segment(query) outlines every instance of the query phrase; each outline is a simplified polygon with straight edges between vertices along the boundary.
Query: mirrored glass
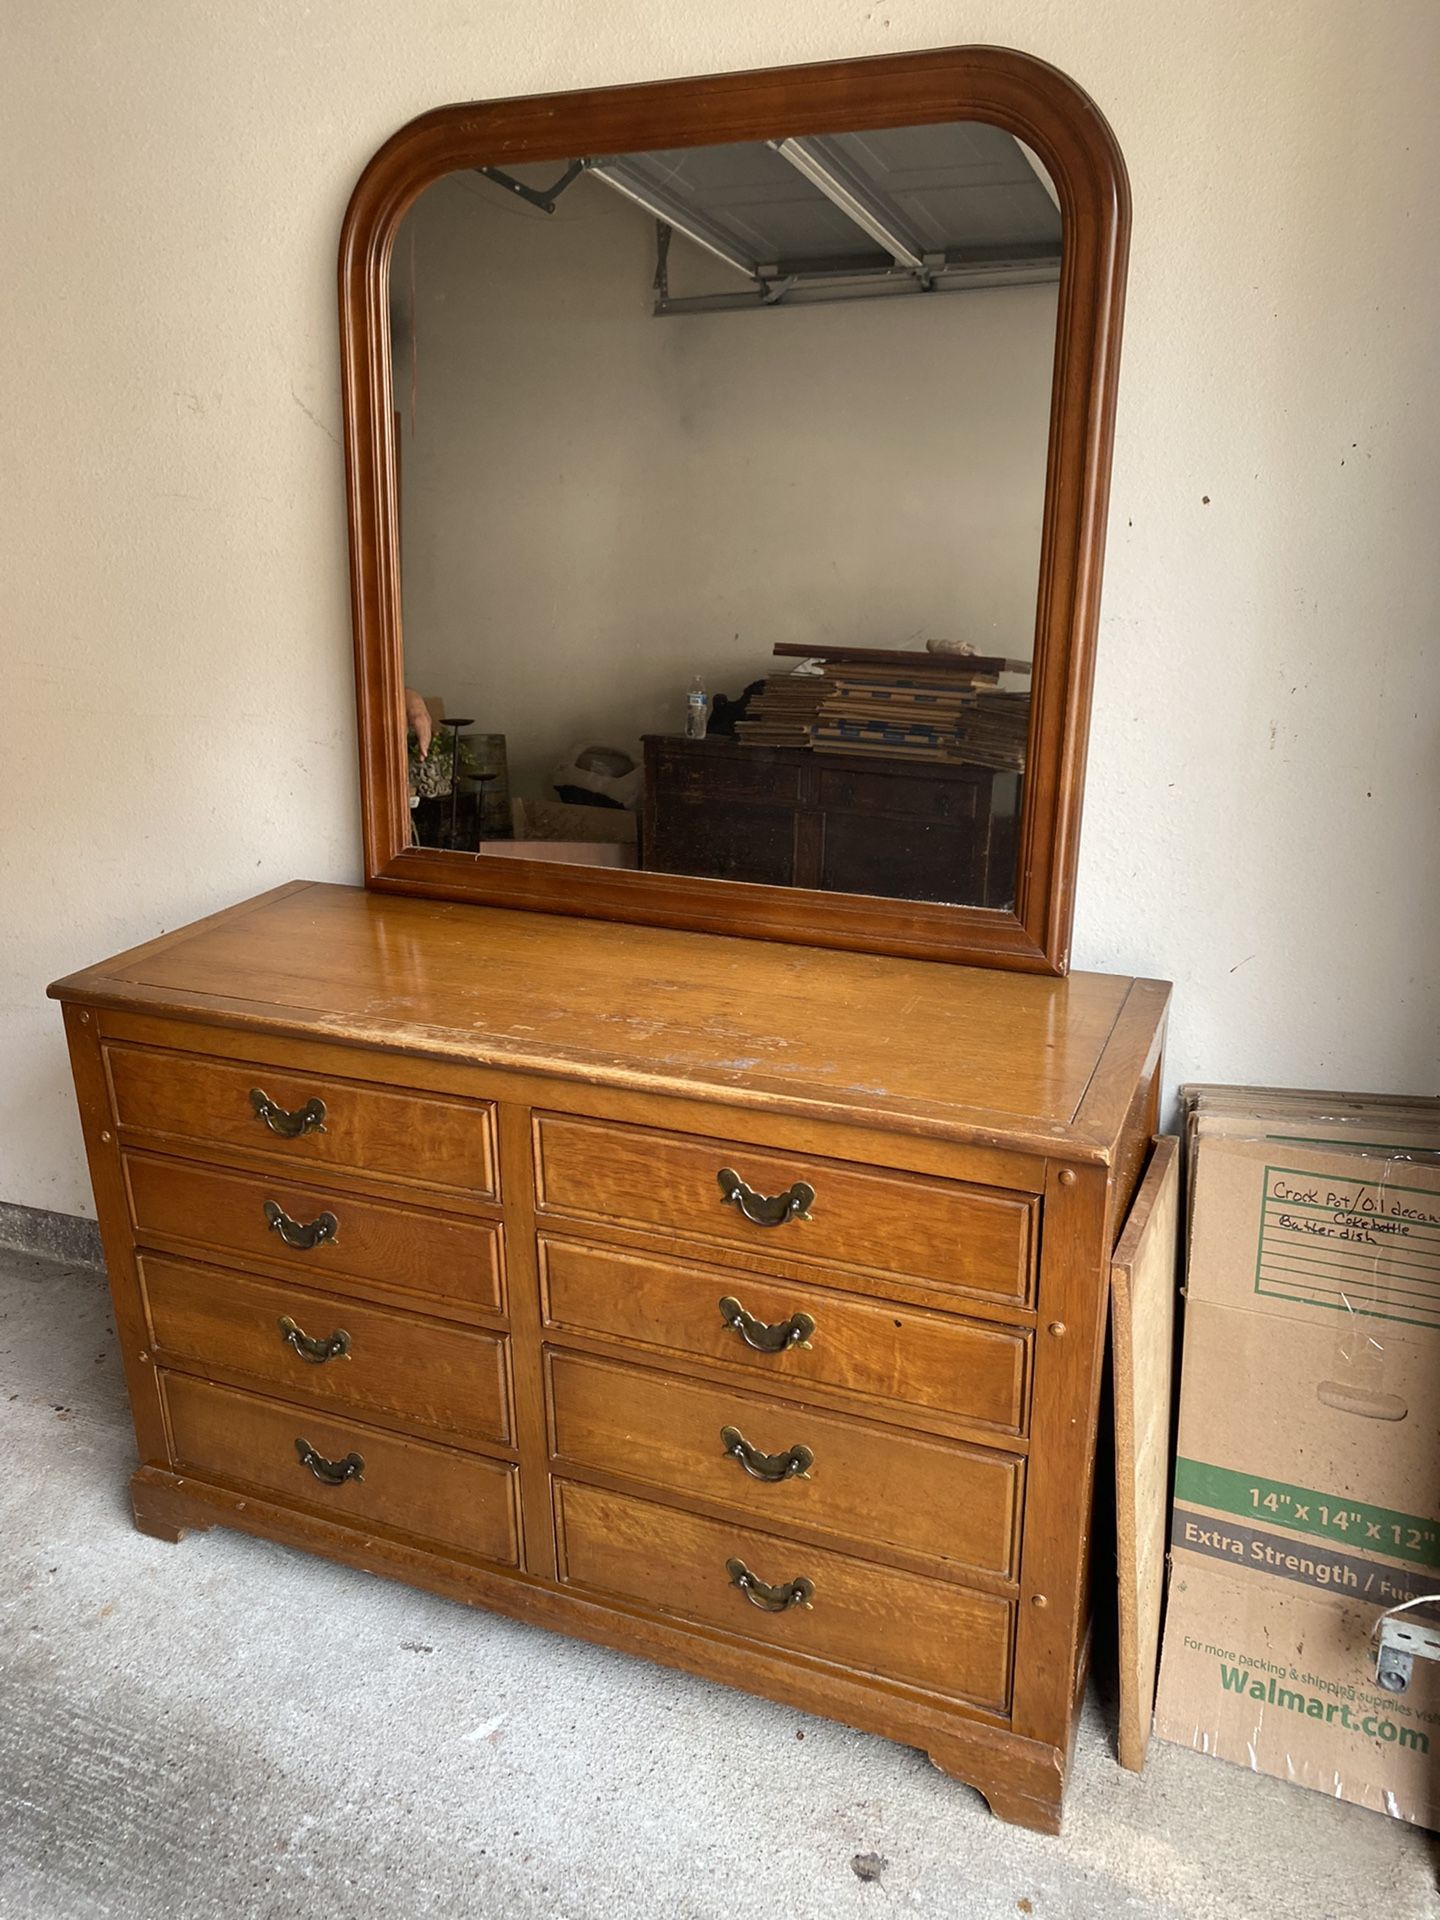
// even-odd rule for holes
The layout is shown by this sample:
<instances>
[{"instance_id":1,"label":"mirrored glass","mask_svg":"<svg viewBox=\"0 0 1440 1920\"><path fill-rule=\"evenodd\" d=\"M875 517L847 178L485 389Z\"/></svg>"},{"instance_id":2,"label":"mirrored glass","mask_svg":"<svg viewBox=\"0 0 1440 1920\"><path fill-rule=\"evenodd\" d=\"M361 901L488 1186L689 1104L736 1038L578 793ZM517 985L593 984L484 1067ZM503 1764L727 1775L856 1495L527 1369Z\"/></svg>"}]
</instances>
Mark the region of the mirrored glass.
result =
<instances>
[{"instance_id":1,"label":"mirrored glass","mask_svg":"<svg viewBox=\"0 0 1440 1920\"><path fill-rule=\"evenodd\" d=\"M411 810L415 843L471 852L998 908L1015 903L1062 231L1054 190L1035 156L997 127L960 123L450 174L424 192L404 219L391 260L391 321Z\"/></svg>"}]
</instances>

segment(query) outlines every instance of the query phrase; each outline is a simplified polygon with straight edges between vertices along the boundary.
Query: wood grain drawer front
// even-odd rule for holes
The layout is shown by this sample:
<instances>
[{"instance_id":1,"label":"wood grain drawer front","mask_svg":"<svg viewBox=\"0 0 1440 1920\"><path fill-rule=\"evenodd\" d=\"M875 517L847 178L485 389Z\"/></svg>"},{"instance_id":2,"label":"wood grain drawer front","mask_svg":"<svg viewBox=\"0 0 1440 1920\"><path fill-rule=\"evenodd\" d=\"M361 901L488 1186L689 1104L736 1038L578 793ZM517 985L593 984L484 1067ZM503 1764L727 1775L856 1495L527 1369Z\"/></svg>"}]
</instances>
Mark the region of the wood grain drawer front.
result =
<instances>
[{"instance_id":1,"label":"wood grain drawer front","mask_svg":"<svg viewBox=\"0 0 1440 1920\"><path fill-rule=\"evenodd\" d=\"M213 1368L250 1376L276 1391L337 1402L354 1413L377 1412L414 1424L506 1445L511 1437L504 1337L313 1293L292 1285L147 1255L139 1261L157 1360L160 1364Z\"/></svg>"},{"instance_id":2,"label":"wood grain drawer front","mask_svg":"<svg viewBox=\"0 0 1440 1920\"><path fill-rule=\"evenodd\" d=\"M719 1362L747 1376L752 1384L803 1392L806 1386L840 1389L878 1410L925 1410L1009 1434L1023 1434L1027 1425L1029 1333L904 1306L892 1306L794 1283L744 1276L541 1236L540 1253L546 1323L552 1328L615 1339L629 1348ZM751 1340L783 1340L786 1344L758 1351ZM739 1328L733 1323L735 1305L745 1317Z\"/></svg>"},{"instance_id":3,"label":"wood grain drawer front","mask_svg":"<svg viewBox=\"0 0 1440 1920\"><path fill-rule=\"evenodd\" d=\"M647 1226L720 1243L905 1276L1019 1303L1029 1297L1036 1203L1027 1196L992 1192L930 1177L884 1171L737 1144L542 1115L536 1122L539 1202L547 1212ZM757 1224L723 1196L718 1175L728 1168L754 1191L774 1199L804 1182L815 1190L808 1218L789 1217L776 1226Z\"/></svg>"},{"instance_id":4,"label":"wood grain drawer front","mask_svg":"<svg viewBox=\"0 0 1440 1920\"><path fill-rule=\"evenodd\" d=\"M599 1471L727 1505L758 1525L823 1533L841 1542L904 1549L951 1566L1011 1578L1015 1565L1024 1466L1017 1458L736 1391L583 1355L550 1352L548 1368L555 1454L558 1465Z\"/></svg>"},{"instance_id":5,"label":"wood grain drawer front","mask_svg":"<svg viewBox=\"0 0 1440 1920\"><path fill-rule=\"evenodd\" d=\"M294 1175L331 1168L448 1190L482 1199L496 1196L496 1166L493 1107L438 1095L400 1092L266 1066L236 1065L199 1056L111 1044L106 1054L117 1124L129 1130L271 1154Z\"/></svg>"},{"instance_id":6,"label":"wood grain drawer front","mask_svg":"<svg viewBox=\"0 0 1440 1920\"><path fill-rule=\"evenodd\" d=\"M712 751L691 752L658 749L657 768L668 795L689 795L711 804L719 798L737 801L798 801L800 786L800 769L796 764L773 758L753 749L730 756Z\"/></svg>"},{"instance_id":7,"label":"wood grain drawer front","mask_svg":"<svg viewBox=\"0 0 1440 1920\"><path fill-rule=\"evenodd\" d=\"M998 1714L1008 1708L1013 1621L1010 1603L945 1581L857 1561L847 1556L575 1483L555 1485L561 1578L568 1583L732 1632L766 1645L957 1698ZM772 1612L752 1603L726 1568L734 1560L774 1590L801 1578L811 1583L810 1603Z\"/></svg>"},{"instance_id":8,"label":"wood grain drawer front","mask_svg":"<svg viewBox=\"0 0 1440 1920\"><path fill-rule=\"evenodd\" d=\"M515 1467L391 1433L332 1415L315 1413L170 1372L162 1378L176 1470L250 1487L321 1510L327 1516L355 1526L380 1527L510 1567L519 1563ZM306 1465L302 1448L315 1464Z\"/></svg>"},{"instance_id":9,"label":"wood grain drawer front","mask_svg":"<svg viewBox=\"0 0 1440 1920\"><path fill-rule=\"evenodd\" d=\"M502 1300L500 1227L495 1223L333 1193L262 1174L225 1172L181 1161L128 1153L124 1158L134 1228L141 1241L152 1235L294 1266L297 1274L326 1287L350 1277L487 1310L498 1310ZM305 1237L323 1233L314 1245L290 1245L266 1208L276 1208Z\"/></svg>"},{"instance_id":10,"label":"wood grain drawer front","mask_svg":"<svg viewBox=\"0 0 1440 1920\"><path fill-rule=\"evenodd\" d=\"M837 770L821 767L819 803L825 810L948 821L974 819L982 792L989 799L990 775L939 773L927 769L923 775L868 773L853 769Z\"/></svg>"}]
</instances>

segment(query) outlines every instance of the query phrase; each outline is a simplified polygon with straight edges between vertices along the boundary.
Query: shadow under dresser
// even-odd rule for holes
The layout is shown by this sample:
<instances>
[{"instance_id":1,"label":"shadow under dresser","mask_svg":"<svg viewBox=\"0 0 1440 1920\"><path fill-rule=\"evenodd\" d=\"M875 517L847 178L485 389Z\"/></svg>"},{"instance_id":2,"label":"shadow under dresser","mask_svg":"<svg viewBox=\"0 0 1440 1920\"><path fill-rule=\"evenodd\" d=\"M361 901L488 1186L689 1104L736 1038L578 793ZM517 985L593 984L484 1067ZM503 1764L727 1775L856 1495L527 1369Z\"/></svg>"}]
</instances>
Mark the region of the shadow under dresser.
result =
<instances>
[{"instance_id":1,"label":"shadow under dresser","mask_svg":"<svg viewBox=\"0 0 1440 1920\"><path fill-rule=\"evenodd\" d=\"M1009 1819L1056 1831L1088 1646L1088 1546L1109 1267L1154 1129L1167 988L1118 976L1005 973L294 883L59 983L138 1437L137 1524L164 1539L216 1523L241 1528L537 1623L664 1661L919 1747Z\"/></svg>"}]
</instances>

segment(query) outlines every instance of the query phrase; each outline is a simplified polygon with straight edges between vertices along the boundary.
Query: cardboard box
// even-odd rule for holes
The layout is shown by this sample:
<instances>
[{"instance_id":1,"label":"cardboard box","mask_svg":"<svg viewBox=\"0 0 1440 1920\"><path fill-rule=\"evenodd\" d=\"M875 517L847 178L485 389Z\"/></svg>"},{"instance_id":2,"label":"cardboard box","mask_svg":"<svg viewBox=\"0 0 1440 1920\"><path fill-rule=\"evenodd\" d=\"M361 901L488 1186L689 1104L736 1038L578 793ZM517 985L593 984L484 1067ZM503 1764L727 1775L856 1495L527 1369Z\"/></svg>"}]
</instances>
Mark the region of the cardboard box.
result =
<instances>
[{"instance_id":1,"label":"cardboard box","mask_svg":"<svg viewBox=\"0 0 1440 1920\"><path fill-rule=\"evenodd\" d=\"M1440 1102L1206 1087L1184 1090L1190 1174L1187 1279L1168 1608L1156 1716L1157 1735L1426 1826L1440 1828L1440 1665L1419 1659L1404 1694L1384 1692L1374 1679L1375 1628L1385 1609L1440 1590Z\"/></svg>"}]
</instances>

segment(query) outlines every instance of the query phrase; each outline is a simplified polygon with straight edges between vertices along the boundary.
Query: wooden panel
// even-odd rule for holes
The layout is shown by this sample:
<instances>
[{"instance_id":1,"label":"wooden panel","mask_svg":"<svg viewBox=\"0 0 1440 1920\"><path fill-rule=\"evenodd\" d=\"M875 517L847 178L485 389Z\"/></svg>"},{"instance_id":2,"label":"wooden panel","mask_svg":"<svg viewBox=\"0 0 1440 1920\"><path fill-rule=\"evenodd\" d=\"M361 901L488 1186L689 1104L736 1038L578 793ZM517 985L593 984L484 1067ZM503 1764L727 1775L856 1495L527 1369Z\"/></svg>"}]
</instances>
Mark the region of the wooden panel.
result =
<instances>
[{"instance_id":1,"label":"wooden panel","mask_svg":"<svg viewBox=\"0 0 1440 1920\"><path fill-rule=\"evenodd\" d=\"M796 882L795 817L792 810L728 798L716 804L676 797L654 812L644 842L645 870L649 876L672 873L722 881L788 886Z\"/></svg>"},{"instance_id":2,"label":"wooden panel","mask_svg":"<svg viewBox=\"0 0 1440 1920\"><path fill-rule=\"evenodd\" d=\"M737 745L734 739L716 735L699 741L649 736L645 737L646 756L671 792L711 801L723 798L796 802L799 796L801 763L796 755Z\"/></svg>"},{"instance_id":3,"label":"wooden panel","mask_svg":"<svg viewBox=\"0 0 1440 1920\"><path fill-rule=\"evenodd\" d=\"M961 827L925 819L837 811L826 816L820 885L828 891L860 893L942 903L993 906L1014 901L1014 874L993 876L994 898L989 863L988 821Z\"/></svg>"},{"instance_id":4,"label":"wooden panel","mask_svg":"<svg viewBox=\"0 0 1440 1920\"><path fill-rule=\"evenodd\" d=\"M124 1367L138 1452L142 1463L163 1462L169 1457L165 1421L154 1368L146 1360L148 1331L129 1221L121 1156L112 1128L97 1018L89 1009L66 1005L64 1023L97 1212L106 1276L113 1304L120 1357Z\"/></svg>"},{"instance_id":5,"label":"wooden panel","mask_svg":"<svg viewBox=\"0 0 1440 1920\"><path fill-rule=\"evenodd\" d=\"M1001 1713L1008 1702L1012 1607L1001 1599L917 1574L880 1568L843 1555L575 1483L555 1483L562 1580L726 1630L767 1645L962 1699ZM773 1613L760 1610L731 1582L725 1563L737 1557L760 1579L776 1587L802 1575L814 1582L812 1605Z\"/></svg>"},{"instance_id":6,"label":"wooden panel","mask_svg":"<svg viewBox=\"0 0 1440 1920\"><path fill-rule=\"evenodd\" d=\"M227 1173L176 1160L131 1153L123 1155L133 1221L137 1237L229 1250L254 1259L293 1266L299 1278L325 1288L352 1276L442 1300L452 1299L476 1308L498 1309L501 1302L500 1228L494 1223L341 1195L262 1174ZM327 1211L339 1222L336 1237L308 1250L291 1249L270 1226L263 1208L271 1200L294 1220L307 1225Z\"/></svg>"},{"instance_id":7,"label":"wooden panel","mask_svg":"<svg viewBox=\"0 0 1440 1920\"><path fill-rule=\"evenodd\" d=\"M319 1038L667 1094L762 1107L939 1134L1020 1152L1064 1150L1081 1159L1100 1160L1123 1119L1139 1065L1164 1011L1164 989L1154 988L1132 1039L1117 1051L1105 1101L1086 1106L1091 1124L1078 1136L1073 1125L1132 984L1125 978L1082 973L1051 979L738 940L484 908L456 909L316 883L180 932L54 987L57 995L142 1010L149 1007L231 1028L249 1023Z\"/></svg>"},{"instance_id":8,"label":"wooden panel","mask_svg":"<svg viewBox=\"0 0 1440 1920\"><path fill-rule=\"evenodd\" d=\"M541 1236L540 1248L546 1322L552 1329L601 1335L645 1351L717 1361L736 1373L804 1398L806 1387L838 1388L877 1410L927 1410L1007 1433L1024 1433L1030 1334L904 1306L893 1306L801 1284L774 1281ZM777 1352L756 1351L721 1317L719 1301L734 1297L755 1319L773 1327L802 1312L816 1323L806 1345L788 1345Z\"/></svg>"},{"instance_id":9,"label":"wooden panel","mask_svg":"<svg viewBox=\"0 0 1440 1920\"><path fill-rule=\"evenodd\" d=\"M1162 1090L1162 1063L1157 1043L1153 1065L1138 1081L1112 1156L1106 1222L1107 1243L1113 1248L1118 1243L1150 1158L1159 1128L1159 1113Z\"/></svg>"},{"instance_id":10,"label":"wooden panel","mask_svg":"<svg viewBox=\"0 0 1440 1920\"><path fill-rule=\"evenodd\" d=\"M335 1168L462 1192L479 1199L495 1196L494 1110L487 1104L390 1091L270 1065L240 1065L196 1055L110 1045L107 1054L115 1116L121 1128L268 1154L302 1177L311 1169ZM317 1098L325 1105L323 1128L289 1139L275 1135L253 1108L250 1093L257 1089L292 1113ZM353 1071L364 1074L365 1056L356 1055Z\"/></svg>"},{"instance_id":11,"label":"wooden panel","mask_svg":"<svg viewBox=\"0 0 1440 1920\"><path fill-rule=\"evenodd\" d=\"M542 1211L670 1228L678 1235L749 1247L763 1243L788 1257L808 1258L875 1271L914 1275L937 1285L1023 1302L1029 1292L1035 1202L917 1176L890 1175L795 1154L780 1155L732 1143L540 1116L536 1123L539 1196ZM777 1195L799 1181L809 1182L816 1194L808 1220L792 1219L775 1228L756 1225L723 1199L716 1174L728 1166L757 1191Z\"/></svg>"},{"instance_id":12,"label":"wooden panel","mask_svg":"<svg viewBox=\"0 0 1440 1920\"><path fill-rule=\"evenodd\" d=\"M517 1565L516 1469L504 1463L380 1431L357 1422L300 1409L170 1372L161 1379L172 1433L172 1458L177 1469L270 1492L288 1501L318 1507L328 1518L356 1526L379 1526L417 1540L432 1541L485 1560ZM339 1462L354 1452L363 1460L363 1476L334 1487L323 1483L301 1462L296 1441L306 1442L328 1461Z\"/></svg>"},{"instance_id":13,"label":"wooden panel","mask_svg":"<svg viewBox=\"0 0 1440 1920\"><path fill-rule=\"evenodd\" d=\"M140 1261L157 1362L165 1365L247 1374L283 1396L296 1394L343 1403L347 1412L381 1412L411 1424L507 1444L511 1435L504 1337L309 1292L301 1287L148 1255ZM338 1331L349 1337L345 1354L318 1362L304 1358L286 1339L279 1323L287 1318L313 1339L324 1341Z\"/></svg>"},{"instance_id":14,"label":"wooden panel","mask_svg":"<svg viewBox=\"0 0 1440 1920\"><path fill-rule=\"evenodd\" d=\"M550 1353L549 1376L555 1455L559 1465L592 1469L731 1506L753 1525L835 1536L836 1542L907 1549L961 1569L976 1569L1006 1578L1013 1573L1024 1467L1016 1458L784 1403L774 1399L578 1354ZM753 1477L724 1448L721 1429L733 1428L764 1455L781 1455L799 1444L814 1454L807 1473L771 1483Z\"/></svg>"},{"instance_id":15,"label":"wooden panel","mask_svg":"<svg viewBox=\"0 0 1440 1920\"><path fill-rule=\"evenodd\" d=\"M1144 1766L1154 1707L1167 1532L1179 1210L1179 1141L1171 1136L1155 1139L1153 1155L1111 1264L1119 1614L1120 1707L1118 1753L1121 1764L1138 1773Z\"/></svg>"},{"instance_id":16,"label":"wooden panel","mask_svg":"<svg viewBox=\"0 0 1440 1920\"><path fill-rule=\"evenodd\" d=\"M839 761L826 754L819 769L819 798L822 809L907 815L940 821L972 821L980 811L983 798L987 812L994 776L989 771L941 766L913 769L899 767L883 772L874 771L874 762Z\"/></svg>"}]
</instances>

